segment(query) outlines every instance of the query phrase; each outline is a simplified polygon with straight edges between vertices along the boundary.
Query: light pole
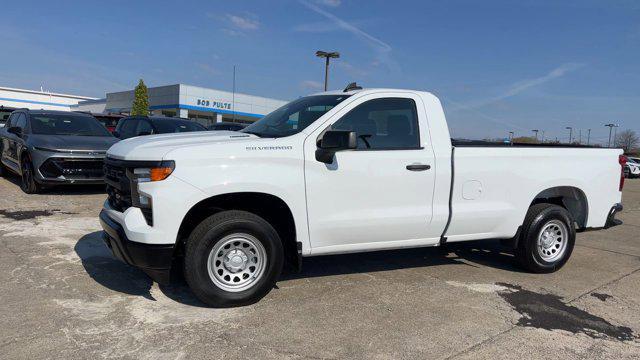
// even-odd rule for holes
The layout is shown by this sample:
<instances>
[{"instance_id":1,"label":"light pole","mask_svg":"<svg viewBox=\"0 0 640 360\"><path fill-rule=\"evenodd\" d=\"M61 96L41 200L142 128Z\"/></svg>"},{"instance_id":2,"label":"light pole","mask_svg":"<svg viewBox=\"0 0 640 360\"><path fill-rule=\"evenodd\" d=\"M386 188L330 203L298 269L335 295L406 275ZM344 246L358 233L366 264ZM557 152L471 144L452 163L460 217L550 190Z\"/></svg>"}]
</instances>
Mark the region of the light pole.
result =
<instances>
[{"instance_id":1,"label":"light pole","mask_svg":"<svg viewBox=\"0 0 640 360\"><path fill-rule=\"evenodd\" d=\"M324 90L327 91L328 85L328 74L330 58L339 58L340 56L339 52L334 52L316 51L316 56L319 57L325 58L325 73L324 86Z\"/></svg>"},{"instance_id":2,"label":"light pole","mask_svg":"<svg viewBox=\"0 0 640 360\"><path fill-rule=\"evenodd\" d=\"M534 132L536 142L538 139L538 134L539 130L538 129L534 129L530 131Z\"/></svg>"},{"instance_id":3,"label":"light pole","mask_svg":"<svg viewBox=\"0 0 640 360\"><path fill-rule=\"evenodd\" d=\"M566 127L567 130L569 130L569 144L571 144L572 140L572 132L573 128L571 127Z\"/></svg>"},{"instance_id":4,"label":"light pole","mask_svg":"<svg viewBox=\"0 0 640 360\"><path fill-rule=\"evenodd\" d=\"M590 137L591 129L588 129L587 144L588 146L590 143Z\"/></svg>"},{"instance_id":5,"label":"light pole","mask_svg":"<svg viewBox=\"0 0 640 360\"><path fill-rule=\"evenodd\" d=\"M611 123L603 125L606 127L609 127L609 132L608 147L611 147L611 140L612 130L614 127L618 127L616 126L618 125Z\"/></svg>"}]
</instances>

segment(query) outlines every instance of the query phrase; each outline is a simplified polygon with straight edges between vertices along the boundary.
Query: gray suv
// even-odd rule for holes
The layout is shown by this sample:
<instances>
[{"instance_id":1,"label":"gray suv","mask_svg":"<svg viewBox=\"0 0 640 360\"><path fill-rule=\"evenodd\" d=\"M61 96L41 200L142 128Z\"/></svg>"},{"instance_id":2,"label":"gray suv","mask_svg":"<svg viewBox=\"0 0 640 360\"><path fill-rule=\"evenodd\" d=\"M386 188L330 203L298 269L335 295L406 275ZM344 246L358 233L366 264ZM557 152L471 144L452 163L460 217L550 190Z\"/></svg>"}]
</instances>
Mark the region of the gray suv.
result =
<instances>
[{"instance_id":1,"label":"gray suv","mask_svg":"<svg viewBox=\"0 0 640 360\"><path fill-rule=\"evenodd\" d=\"M7 122L6 126L0 129L0 175L4 175L8 170L21 176L21 188L26 193L37 193L47 186L61 184L88 184L103 183L103 162L108 148L118 140L110 134L108 130L91 115L79 113L58 111L20 109L13 112Z\"/></svg>"}]
</instances>

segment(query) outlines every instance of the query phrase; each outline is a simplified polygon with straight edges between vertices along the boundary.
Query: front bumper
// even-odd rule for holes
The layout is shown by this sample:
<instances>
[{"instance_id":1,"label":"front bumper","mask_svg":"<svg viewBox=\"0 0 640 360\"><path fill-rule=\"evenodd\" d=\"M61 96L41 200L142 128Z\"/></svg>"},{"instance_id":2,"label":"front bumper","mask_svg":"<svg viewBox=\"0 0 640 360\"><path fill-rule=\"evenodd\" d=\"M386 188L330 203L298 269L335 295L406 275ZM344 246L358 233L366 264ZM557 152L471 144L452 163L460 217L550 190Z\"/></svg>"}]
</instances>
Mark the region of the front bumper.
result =
<instances>
[{"instance_id":1,"label":"front bumper","mask_svg":"<svg viewBox=\"0 0 640 360\"><path fill-rule=\"evenodd\" d=\"M170 244L145 244L129 240L122 225L110 218L105 210L102 210L99 217L103 230L103 239L112 252L115 257L127 264L139 268L155 281L161 284L170 283L171 266L173 262L174 249L174 245Z\"/></svg>"},{"instance_id":2,"label":"front bumper","mask_svg":"<svg viewBox=\"0 0 640 360\"><path fill-rule=\"evenodd\" d=\"M622 221L615 218L615 215L623 210L623 205L620 203L616 203L610 210L605 225L605 229L608 228L622 224Z\"/></svg>"}]
</instances>

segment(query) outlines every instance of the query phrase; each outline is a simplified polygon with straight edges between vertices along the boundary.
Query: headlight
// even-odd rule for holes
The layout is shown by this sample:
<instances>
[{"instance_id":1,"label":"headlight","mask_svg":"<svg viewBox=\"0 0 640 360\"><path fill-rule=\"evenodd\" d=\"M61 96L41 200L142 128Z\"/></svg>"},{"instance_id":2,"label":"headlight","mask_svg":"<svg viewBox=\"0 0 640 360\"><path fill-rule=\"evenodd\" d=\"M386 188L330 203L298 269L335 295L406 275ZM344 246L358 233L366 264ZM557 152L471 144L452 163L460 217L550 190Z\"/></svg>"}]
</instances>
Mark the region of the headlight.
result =
<instances>
[{"instance_id":1,"label":"headlight","mask_svg":"<svg viewBox=\"0 0 640 360\"><path fill-rule=\"evenodd\" d=\"M175 163L172 161L163 161L159 166L155 167L139 168L135 168L133 171L133 178L134 182L139 183L161 181L167 178L173 171L175 167Z\"/></svg>"}]
</instances>

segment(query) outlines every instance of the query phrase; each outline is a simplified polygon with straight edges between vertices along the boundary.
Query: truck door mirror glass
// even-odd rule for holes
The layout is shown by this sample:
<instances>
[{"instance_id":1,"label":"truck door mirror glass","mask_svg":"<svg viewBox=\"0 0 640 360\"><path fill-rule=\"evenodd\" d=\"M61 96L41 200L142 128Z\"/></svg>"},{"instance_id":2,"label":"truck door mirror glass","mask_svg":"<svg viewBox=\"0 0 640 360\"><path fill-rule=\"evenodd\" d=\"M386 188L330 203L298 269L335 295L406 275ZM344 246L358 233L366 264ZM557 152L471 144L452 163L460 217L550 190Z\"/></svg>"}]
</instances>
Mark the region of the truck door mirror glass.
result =
<instances>
[{"instance_id":1,"label":"truck door mirror glass","mask_svg":"<svg viewBox=\"0 0 640 360\"><path fill-rule=\"evenodd\" d=\"M334 154L338 151L344 150L357 149L357 137L355 132L342 130L330 130L325 132L319 142L319 147L316 151L315 157L317 161L329 164L332 163Z\"/></svg>"}]
</instances>

